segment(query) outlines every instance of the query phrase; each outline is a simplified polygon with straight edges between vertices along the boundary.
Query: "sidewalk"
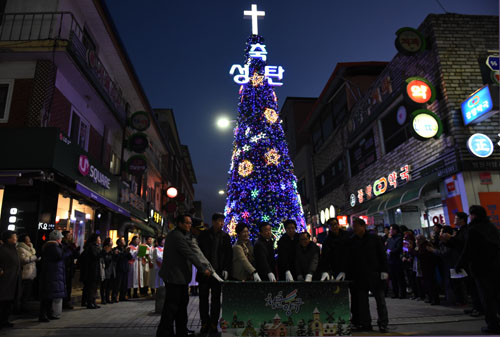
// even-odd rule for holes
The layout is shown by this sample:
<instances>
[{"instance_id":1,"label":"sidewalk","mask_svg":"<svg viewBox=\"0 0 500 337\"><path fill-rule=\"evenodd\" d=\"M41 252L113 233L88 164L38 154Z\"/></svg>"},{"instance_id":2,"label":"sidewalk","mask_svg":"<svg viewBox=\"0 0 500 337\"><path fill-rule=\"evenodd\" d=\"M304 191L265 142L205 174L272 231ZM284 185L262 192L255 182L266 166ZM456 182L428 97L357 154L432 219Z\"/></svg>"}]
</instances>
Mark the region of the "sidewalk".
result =
<instances>
[{"instance_id":1,"label":"sidewalk","mask_svg":"<svg viewBox=\"0 0 500 337\"><path fill-rule=\"evenodd\" d=\"M38 322L36 308L31 314L18 317L13 321L16 326L12 329L0 329L0 336L65 336L78 337L89 336L94 337L116 335L121 337L132 336L154 336L161 316L154 313L155 300L148 298L140 298L121 303L104 305L99 309L91 310L77 306L72 310L64 310L61 319L45 323ZM385 335L475 335L480 331L480 327L484 325L483 317L475 318L463 314L463 308L452 308L441 306L432 306L426 303L406 300L388 298L387 302L390 321L390 333ZM198 333L200 326L198 308L198 297L191 296L188 311L189 318L188 327ZM376 310L374 300L370 298L372 317L376 328ZM383 335L375 331L369 334L354 334L357 335Z\"/></svg>"}]
</instances>

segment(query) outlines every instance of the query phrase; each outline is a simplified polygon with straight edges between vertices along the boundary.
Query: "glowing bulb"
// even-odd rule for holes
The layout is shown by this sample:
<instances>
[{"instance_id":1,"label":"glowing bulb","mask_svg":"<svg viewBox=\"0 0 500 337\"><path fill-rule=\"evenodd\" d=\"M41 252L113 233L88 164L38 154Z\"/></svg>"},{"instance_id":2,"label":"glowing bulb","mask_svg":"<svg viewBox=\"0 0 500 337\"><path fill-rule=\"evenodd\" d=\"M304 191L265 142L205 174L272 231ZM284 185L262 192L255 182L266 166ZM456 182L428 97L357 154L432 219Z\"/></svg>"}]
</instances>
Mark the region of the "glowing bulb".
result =
<instances>
[{"instance_id":1,"label":"glowing bulb","mask_svg":"<svg viewBox=\"0 0 500 337\"><path fill-rule=\"evenodd\" d=\"M177 196L178 192L176 188L175 187L171 187L169 188L168 188L166 193L169 198L175 198Z\"/></svg>"},{"instance_id":2,"label":"glowing bulb","mask_svg":"<svg viewBox=\"0 0 500 337\"><path fill-rule=\"evenodd\" d=\"M217 126L222 129L228 128L230 124L230 120L224 117L223 117L217 120Z\"/></svg>"},{"instance_id":3,"label":"glowing bulb","mask_svg":"<svg viewBox=\"0 0 500 337\"><path fill-rule=\"evenodd\" d=\"M223 190L219 190L218 193L220 195L224 195L225 193L225 191Z\"/></svg>"}]
</instances>

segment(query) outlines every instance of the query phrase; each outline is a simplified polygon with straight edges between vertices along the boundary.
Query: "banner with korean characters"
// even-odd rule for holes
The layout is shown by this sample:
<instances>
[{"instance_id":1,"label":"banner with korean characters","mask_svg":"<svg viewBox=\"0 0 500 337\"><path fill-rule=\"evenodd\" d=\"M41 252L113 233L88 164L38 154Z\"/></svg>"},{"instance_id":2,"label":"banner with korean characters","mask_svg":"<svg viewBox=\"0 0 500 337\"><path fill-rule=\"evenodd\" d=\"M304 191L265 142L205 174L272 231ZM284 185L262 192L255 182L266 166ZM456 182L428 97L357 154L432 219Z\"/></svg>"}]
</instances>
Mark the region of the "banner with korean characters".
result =
<instances>
[{"instance_id":1,"label":"banner with korean characters","mask_svg":"<svg viewBox=\"0 0 500 337\"><path fill-rule=\"evenodd\" d=\"M219 322L224 336L318 336L351 335L348 282L236 282L224 282L223 289L222 317Z\"/></svg>"}]
</instances>

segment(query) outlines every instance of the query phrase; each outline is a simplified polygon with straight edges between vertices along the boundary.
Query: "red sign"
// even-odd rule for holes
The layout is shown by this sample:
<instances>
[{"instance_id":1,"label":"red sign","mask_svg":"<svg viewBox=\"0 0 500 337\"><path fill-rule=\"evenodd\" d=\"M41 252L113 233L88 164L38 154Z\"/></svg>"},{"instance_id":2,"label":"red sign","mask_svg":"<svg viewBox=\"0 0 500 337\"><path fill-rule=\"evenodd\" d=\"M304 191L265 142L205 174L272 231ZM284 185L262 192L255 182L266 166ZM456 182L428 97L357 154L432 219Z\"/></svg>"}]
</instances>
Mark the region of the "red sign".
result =
<instances>
[{"instance_id":1,"label":"red sign","mask_svg":"<svg viewBox=\"0 0 500 337\"><path fill-rule=\"evenodd\" d=\"M478 192L481 205L485 208L490 219L493 224L500 228L500 192Z\"/></svg>"},{"instance_id":2,"label":"red sign","mask_svg":"<svg viewBox=\"0 0 500 337\"><path fill-rule=\"evenodd\" d=\"M455 216L457 212L463 212L463 208L460 195L458 195L453 197L445 199L445 204L446 204L450 223L451 227L455 227L454 222L455 224ZM453 183L449 183L448 185L451 184L455 185Z\"/></svg>"},{"instance_id":3,"label":"red sign","mask_svg":"<svg viewBox=\"0 0 500 337\"><path fill-rule=\"evenodd\" d=\"M482 172L478 175L480 175L480 184L483 185L487 185L492 184L491 172Z\"/></svg>"},{"instance_id":4,"label":"red sign","mask_svg":"<svg viewBox=\"0 0 500 337\"><path fill-rule=\"evenodd\" d=\"M455 188L455 183L453 182L449 182L451 183L447 183L447 187L448 193L450 193L454 191L455 191L456 187Z\"/></svg>"},{"instance_id":5,"label":"red sign","mask_svg":"<svg viewBox=\"0 0 500 337\"><path fill-rule=\"evenodd\" d=\"M338 222L339 222L339 226L346 227L348 226L347 220L347 216L337 216Z\"/></svg>"},{"instance_id":6,"label":"red sign","mask_svg":"<svg viewBox=\"0 0 500 337\"><path fill-rule=\"evenodd\" d=\"M432 89L428 84L423 81L419 80L413 80L408 83L406 90L408 95L411 100L417 103L427 103L431 99L432 95Z\"/></svg>"}]
</instances>

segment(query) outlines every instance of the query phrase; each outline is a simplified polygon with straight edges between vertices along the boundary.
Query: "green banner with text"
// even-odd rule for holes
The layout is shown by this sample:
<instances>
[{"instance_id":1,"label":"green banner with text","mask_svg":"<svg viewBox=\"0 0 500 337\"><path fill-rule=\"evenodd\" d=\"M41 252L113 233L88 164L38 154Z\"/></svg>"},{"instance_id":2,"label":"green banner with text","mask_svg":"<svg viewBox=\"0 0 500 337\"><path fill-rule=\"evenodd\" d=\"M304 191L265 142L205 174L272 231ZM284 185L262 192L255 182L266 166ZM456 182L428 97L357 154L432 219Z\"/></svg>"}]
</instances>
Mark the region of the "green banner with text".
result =
<instances>
[{"instance_id":1,"label":"green banner with text","mask_svg":"<svg viewBox=\"0 0 500 337\"><path fill-rule=\"evenodd\" d=\"M224 282L223 289L222 317L220 323L223 333L234 336L322 336L351 335L348 282L275 282Z\"/></svg>"}]
</instances>

